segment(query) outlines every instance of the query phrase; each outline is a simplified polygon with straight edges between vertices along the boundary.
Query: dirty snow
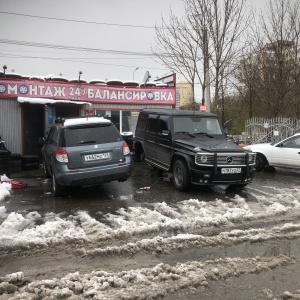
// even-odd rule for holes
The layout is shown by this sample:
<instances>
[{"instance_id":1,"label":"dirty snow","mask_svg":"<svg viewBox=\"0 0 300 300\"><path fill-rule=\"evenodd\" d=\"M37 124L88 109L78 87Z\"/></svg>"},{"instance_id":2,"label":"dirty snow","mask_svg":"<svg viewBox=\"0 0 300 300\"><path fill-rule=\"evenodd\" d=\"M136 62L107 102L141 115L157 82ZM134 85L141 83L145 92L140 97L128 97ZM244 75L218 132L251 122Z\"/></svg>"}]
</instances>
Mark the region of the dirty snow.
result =
<instances>
[{"instance_id":1,"label":"dirty snow","mask_svg":"<svg viewBox=\"0 0 300 300\"><path fill-rule=\"evenodd\" d=\"M300 188L289 188L283 189L269 188L270 193L252 189L255 201L248 202L238 194L226 202L218 199L210 202L204 202L197 199L184 200L171 206L163 202L145 207L132 207L119 209L115 214L104 214L97 220L84 211L79 211L75 214L67 216L49 213L42 217L37 211L24 214L14 212L6 215L5 199L10 196L11 187L9 183L1 183L0 189L0 217L2 221L0 228L0 251L4 253L14 250L26 249L33 252L50 247L63 248L71 245L79 257L110 257L143 253L164 254L191 248L221 246L248 242L300 237L300 222L291 222L258 228L239 229L235 224L277 218L284 219L287 214L300 214ZM0 274L0 295L9 294L14 299L81 299L85 298L102 299L153 299L165 296L186 288L207 287L211 282L247 274L258 273L293 263L293 258L281 255L271 257L244 258L239 257L187 262L170 264L160 263L155 266L112 272L92 269L90 273L82 274L78 272L70 273L62 277L26 282L26 272L20 269L18 274ZM298 297L297 291L291 292L285 291L282 297ZM216 233L208 235L202 233L214 227ZM268 298L273 299L272 291L265 291Z\"/></svg>"}]
</instances>

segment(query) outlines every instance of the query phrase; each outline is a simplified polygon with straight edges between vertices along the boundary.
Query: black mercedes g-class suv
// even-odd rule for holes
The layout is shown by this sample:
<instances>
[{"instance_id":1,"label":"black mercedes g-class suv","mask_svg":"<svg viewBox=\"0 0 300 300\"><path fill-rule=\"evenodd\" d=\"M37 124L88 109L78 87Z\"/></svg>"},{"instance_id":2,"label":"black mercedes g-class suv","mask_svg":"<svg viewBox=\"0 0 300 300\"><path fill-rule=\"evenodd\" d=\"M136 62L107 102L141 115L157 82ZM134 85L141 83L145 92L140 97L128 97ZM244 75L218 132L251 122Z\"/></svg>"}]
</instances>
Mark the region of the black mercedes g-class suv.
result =
<instances>
[{"instance_id":1,"label":"black mercedes g-class suv","mask_svg":"<svg viewBox=\"0 0 300 300\"><path fill-rule=\"evenodd\" d=\"M256 154L245 150L227 139L217 115L211 113L170 109L144 109L140 111L135 134L135 140L134 149L136 157L146 161L150 165L154 166L168 174L173 180L175 187L179 190L186 190L190 184L201 185L214 185L219 184L240 187L246 186L252 179L255 168L255 164Z\"/></svg>"}]
</instances>

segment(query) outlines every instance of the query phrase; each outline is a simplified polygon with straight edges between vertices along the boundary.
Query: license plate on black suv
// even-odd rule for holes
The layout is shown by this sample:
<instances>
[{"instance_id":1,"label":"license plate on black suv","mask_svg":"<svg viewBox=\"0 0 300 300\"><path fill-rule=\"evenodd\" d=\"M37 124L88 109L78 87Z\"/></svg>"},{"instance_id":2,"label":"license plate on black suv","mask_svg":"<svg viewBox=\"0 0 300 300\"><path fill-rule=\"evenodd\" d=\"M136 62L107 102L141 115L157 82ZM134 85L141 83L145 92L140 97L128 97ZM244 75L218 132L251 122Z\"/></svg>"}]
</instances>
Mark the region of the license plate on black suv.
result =
<instances>
[{"instance_id":1,"label":"license plate on black suv","mask_svg":"<svg viewBox=\"0 0 300 300\"><path fill-rule=\"evenodd\" d=\"M236 174L241 173L241 168L222 168L221 170L221 174Z\"/></svg>"},{"instance_id":2,"label":"license plate on black suv","mask_svg":"<svg viewBox=\"0 0 300 300\"><path fill-rule=\"evenodd\" d=\"M95 161L99 160L106 159L110 158L110 154L109 152L107 153L101 153L95 154L85 155L84 157L84 161Z\"/></svg>"}]
</instances>

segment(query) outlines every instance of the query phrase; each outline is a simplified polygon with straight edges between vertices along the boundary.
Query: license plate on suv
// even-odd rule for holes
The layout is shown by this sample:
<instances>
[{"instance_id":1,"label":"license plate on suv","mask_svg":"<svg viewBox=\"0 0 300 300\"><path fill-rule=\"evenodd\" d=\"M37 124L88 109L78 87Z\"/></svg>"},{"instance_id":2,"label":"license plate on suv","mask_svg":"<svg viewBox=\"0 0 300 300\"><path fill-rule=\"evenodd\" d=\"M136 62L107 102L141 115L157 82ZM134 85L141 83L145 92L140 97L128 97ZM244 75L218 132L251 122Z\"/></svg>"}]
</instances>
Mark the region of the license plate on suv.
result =
<instances>
[{"instance_id":1,"label":"license plate on suv","mask_svg":"<svg viewBox=\"0 0 300 300\"><path fill-rule=\"evenodd\" d=\"M100 153L96 154L84 155L84 161L95 161L99 160L106 159L110 158L110 154L109 152L107 153Z\"/></svg>"},{"instance_id":2,"label":"license plate on suv","mask_svg":"<svg viewBox=\"0 0 300 300\"><path fill-rule=\"evenodd\" d=\"M221 168L221 174L236 174L241 173L241 168Z\"/></svg>"}]
</instances>

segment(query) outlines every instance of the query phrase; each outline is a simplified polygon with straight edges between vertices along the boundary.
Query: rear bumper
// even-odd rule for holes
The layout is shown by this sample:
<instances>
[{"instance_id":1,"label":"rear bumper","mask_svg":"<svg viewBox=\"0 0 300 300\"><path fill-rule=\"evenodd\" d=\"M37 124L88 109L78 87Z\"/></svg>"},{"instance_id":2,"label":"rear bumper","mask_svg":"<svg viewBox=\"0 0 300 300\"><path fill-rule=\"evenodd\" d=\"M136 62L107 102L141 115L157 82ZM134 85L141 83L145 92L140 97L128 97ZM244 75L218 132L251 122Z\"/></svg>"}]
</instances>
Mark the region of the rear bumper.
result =
<instances>
[{"instance_id":1,"label":"rear bumper","mask_svg":"<svg viewBox=\"0 0 300 300\"><path fill-rule=\"evenodd\" d=\"M54 171L56 178L58 184L65 186L74 186L95 185L106 182L115 181L126 181L131 175L133 171L134 164L132 156L127 156L124 162L117 164L98 167L92 168L87 168L81 169L71 170L64 164L57 164Z\"/></svg>"}]
</instances>

